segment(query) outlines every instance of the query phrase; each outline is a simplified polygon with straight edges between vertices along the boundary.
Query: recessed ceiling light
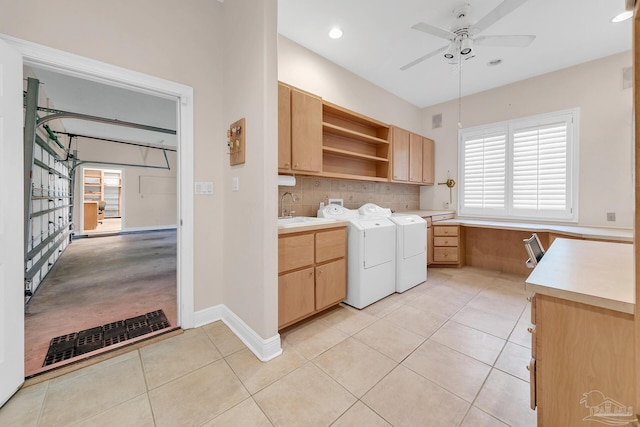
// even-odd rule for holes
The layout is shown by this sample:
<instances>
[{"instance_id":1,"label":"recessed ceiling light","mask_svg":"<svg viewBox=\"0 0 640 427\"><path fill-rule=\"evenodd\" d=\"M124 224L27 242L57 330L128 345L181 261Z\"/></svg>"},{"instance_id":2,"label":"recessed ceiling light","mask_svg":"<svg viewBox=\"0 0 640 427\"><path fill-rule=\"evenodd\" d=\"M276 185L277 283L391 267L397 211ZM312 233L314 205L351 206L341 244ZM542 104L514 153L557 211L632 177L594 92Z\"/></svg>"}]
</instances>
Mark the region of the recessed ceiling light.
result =
<instances>
[{"instance_id":1,"label":"recessed ceiling light","mask_svg":"<svg viewBox=\"0 0 640 427\"><path fill-rule=\"evenodd\" d=\"M632 17L633 15L633 11L626 11L617 15L611 19L612 24L613 23L617 23L622 22Z\"/></svg>"},{"instance_id":2,"label":"recessed ceiling light","mask_svg":"<svg viewBox=\"0 0 640 427\"><path fill-rule=\"evenodd\" d=\"M490 61L486 64L489 66L496 66L501 64L502 63L502 59L495 59Z\"/></svg>"},{"instance_id":3,"label":"recessed ceiling light","mask_svg":"<svg viewBox=\"0 0 640 427\"><path fill-rule=\"evenodd\" d=\"M329 37L333 39L338 39L342 37L343 36L343 32L340 28L336 27L333 27L329 32Z\"/></svg>"}]
</instances>

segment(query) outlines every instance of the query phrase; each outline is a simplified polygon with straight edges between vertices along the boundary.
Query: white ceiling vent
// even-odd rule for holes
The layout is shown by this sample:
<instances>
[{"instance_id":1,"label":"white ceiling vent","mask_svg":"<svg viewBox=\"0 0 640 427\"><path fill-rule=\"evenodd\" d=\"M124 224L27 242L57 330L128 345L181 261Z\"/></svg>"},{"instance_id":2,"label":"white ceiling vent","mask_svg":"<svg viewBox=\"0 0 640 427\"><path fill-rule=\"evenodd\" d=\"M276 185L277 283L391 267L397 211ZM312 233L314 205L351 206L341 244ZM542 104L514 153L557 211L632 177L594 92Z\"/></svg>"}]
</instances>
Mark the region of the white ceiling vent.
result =
<instances>
[{"instance_id":1,"label":"white ceiling vent","mask_svg":"<svg viewBox=\"0 0 640 427\"><path fill-rule=\"evenodd\" d=\"M622 84L623 89L628 89L633 87L633 67L624 67L622 71L622 78L623 86Z\"/></svg>"},{"instance_id":2,"label":"white ceiling vent","mask_svg":"<svg viewBox=\"0 0 640 427\"><path fill-rule=\"evenodd\" d=\"M442 128L442 113L440 113L432 116L432 129Z\"/></svg>"}]
</instances>

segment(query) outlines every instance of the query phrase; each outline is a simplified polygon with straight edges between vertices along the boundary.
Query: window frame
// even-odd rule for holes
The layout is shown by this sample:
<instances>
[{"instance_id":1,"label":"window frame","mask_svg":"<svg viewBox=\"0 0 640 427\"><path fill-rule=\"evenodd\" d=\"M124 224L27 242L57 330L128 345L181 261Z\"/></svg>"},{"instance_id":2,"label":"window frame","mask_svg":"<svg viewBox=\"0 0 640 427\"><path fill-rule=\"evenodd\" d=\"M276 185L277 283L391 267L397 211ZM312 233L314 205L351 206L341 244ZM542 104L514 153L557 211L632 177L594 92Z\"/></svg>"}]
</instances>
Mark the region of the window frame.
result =
<instances>
[{"instance_id":1,"label":"window frame","mask_svg":"<svg viewBox=\"0 0 640 427\"><path fill-rule=\"evenodd\" d=\"M467 217L490 218L523 221L549 221L577 223L579 216L578 210L579 202L579 150L580 108L573 108L559 111L460 129L458 133L458 162L459 180L457 204L458 217ZM566 169L566 196L565 209L557 211L549 210L526 210L513 208L513 196L514 135L517 130L534 127L540 127L559 122L567 122ZM501 132L506 135L505 157L504 208L473 208L466 206L463 199L465 192L465 142L474 137L487 137Z\"/></svg>"}]
</instances>

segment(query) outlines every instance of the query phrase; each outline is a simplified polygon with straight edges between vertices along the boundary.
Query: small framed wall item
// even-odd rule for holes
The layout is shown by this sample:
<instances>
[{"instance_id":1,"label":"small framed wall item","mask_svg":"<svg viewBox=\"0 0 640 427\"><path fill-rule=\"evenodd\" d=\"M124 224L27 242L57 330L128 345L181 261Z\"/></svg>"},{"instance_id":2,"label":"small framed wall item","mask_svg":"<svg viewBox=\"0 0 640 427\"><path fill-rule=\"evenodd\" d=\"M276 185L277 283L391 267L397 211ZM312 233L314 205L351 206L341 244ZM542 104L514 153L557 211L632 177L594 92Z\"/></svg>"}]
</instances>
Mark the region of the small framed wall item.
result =
<instances>
[{"instance_id":1,"label":"small framed wall item","mask_svg":"<svg viewBox=\"0 0 640 427\"><path fill-rule=\"evenodd\" d=\"M230 164L231 166L245 163L245 149L246 133L245 118L243 118L231 124L229 129L227 132L227 144L229 152L228 153L230 157Z\"/></svg>"}]
</instances>

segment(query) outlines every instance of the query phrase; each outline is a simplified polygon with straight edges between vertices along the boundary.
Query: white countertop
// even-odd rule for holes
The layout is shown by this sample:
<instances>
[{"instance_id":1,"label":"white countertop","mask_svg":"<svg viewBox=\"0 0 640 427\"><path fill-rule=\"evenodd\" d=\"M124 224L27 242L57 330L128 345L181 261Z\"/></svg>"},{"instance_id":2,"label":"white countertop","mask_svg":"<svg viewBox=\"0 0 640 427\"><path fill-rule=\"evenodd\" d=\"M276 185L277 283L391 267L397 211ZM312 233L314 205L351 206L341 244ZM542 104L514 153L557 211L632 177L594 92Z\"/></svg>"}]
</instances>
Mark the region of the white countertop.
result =
<instances>
[{"instance_id":1,"label":"white countertop","mask_svg":"<svg viewBox=\"0 0 640 427\"><path fill-rule=\"evenodd\" d=\"M283 235L296 233L300 232L304 232L341 227L345 227L350 223L347 221L332 221L334 222L318 223L299 223L301 224L296 226L290 227L278 227L278 235Z\"/></svg>"},{"instance_id":2,"label":"white countertop","mask_svg":"<svg viewBox=\"0 0 640 427\"><path fill-rule=\"evenodd\" d=\"M529 291L626 313L633 314L635 305L634 258L633 245L618 243L556 238L536 267L525 281L525 287Z\"/></svg>"},{"instance_id":3,"label":"white countertop","mask_svg":"<svg viewBox=\"0 0 640 427\"><path fill-rule=\"evenodd\" d=\"M412 210L410 211L396 212L394 213L401 214L414 214L423 217L439 215L453 214L456 212L452 210Z\"/></svg>"},{"instance_id":4,"label":"white countertop","mask_svg":"<svg viewBox=\"0 0 640 427\"><path fill-rule=\"evenodd\" d=\"M462 225L466 227L493 228L511 230L519 230L535 232L551 232L560 233L569 236L593 240L607 240L623 242L633 242L633 230L629 229L579 226L552 224L539 224L484 220L479 220L456 218L438 222L438 224L451 224Z\"/></svg>"}]
</instances>

